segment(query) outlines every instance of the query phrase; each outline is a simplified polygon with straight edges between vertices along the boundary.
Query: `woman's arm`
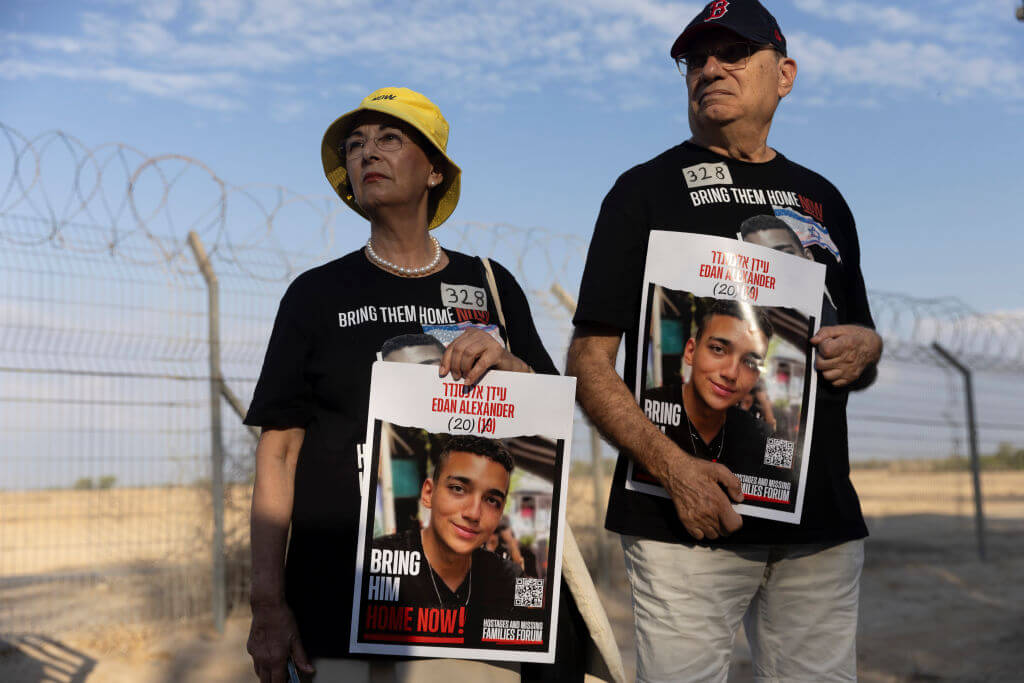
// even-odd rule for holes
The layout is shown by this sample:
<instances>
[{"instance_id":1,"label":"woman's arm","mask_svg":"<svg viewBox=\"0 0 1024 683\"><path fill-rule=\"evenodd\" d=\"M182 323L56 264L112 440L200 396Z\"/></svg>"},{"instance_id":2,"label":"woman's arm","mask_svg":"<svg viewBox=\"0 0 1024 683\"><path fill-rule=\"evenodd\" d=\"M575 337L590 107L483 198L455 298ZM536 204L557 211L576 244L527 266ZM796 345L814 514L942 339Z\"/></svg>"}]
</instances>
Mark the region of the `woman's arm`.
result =
<instances>
[{"instance_id":1,"label":"woman's arm","mask_svg":"<svg viewBox=\"0 0 1024 683\"><path fill-rule=\"evenodd\" d=\"M256 469L251 514L252 581L250 599L253 618L247 648L253 659L255 670L262 683L282 679L289 655L302 672L312 673L313 669L302 646L294 617L285 600L284 579L285 554L294 498L295 471L305 432L301 427L281 430L267 429L262 431L256 451Z\"/></svg>"}]
</instances>

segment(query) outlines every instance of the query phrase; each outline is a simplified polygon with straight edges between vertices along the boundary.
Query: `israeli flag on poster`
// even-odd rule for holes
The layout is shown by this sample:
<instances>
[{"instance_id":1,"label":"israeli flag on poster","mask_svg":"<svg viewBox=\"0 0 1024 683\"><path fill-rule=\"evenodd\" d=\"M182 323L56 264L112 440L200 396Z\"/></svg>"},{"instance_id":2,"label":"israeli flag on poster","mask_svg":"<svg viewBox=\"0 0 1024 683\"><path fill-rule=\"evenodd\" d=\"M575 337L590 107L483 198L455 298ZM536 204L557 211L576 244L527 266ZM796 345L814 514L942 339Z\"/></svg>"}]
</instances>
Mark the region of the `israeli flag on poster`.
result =
<instances>
[{"instance_id":1,"label":"israeli flag on poster","mask_svg":"<svg viewBox=\"0 0 1024 683\"><path fill-rule=\"evenodd\" d=\"M812 218L787 207L772 206L773 210L776 216L782 220L793 229L805 247L817 245L827 250L841 263L841 258L838 247L831 238L827 229Z\"/></svg>"}]
</instances>

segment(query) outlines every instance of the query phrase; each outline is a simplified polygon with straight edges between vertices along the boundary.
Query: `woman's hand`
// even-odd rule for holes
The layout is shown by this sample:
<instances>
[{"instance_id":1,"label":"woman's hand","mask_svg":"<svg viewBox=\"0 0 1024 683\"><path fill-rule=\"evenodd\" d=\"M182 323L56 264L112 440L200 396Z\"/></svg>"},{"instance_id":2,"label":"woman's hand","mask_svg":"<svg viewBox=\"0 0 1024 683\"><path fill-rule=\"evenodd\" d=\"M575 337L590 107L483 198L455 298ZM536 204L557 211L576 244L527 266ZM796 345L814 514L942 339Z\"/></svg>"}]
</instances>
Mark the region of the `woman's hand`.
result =
<instances>
[{"instance_id":1,"label":"woman's hand","mask_svg":"<svg viewBox=\"0 0 1024 683\"><path fill-rule=\"evenodd\" d=\"M287 660L290 656L298 669L306 674L313 674L314 670L299 639L298 630L293 614L284 602L267 603L252 602L253 618L247 645L247 649L253 660L255 671L261 683L284 683L288 680L287 669Z\"/></svg>"},{"instance_id":2,"label":"woman's hand","mask_svg":"<svg viewBox=\"0 0 1024 683\"><path fill-rule=\"evenodd\" d=\"M284 557L294 498L294 477L305 431L300 428L284 429L263 429L256 449L256 470L252 501L251 526L251 544L252 554L250 603L252 611L252 623L247 648L261 683L285 683L288 679L286 669L289 655L302 672L311 674L313 669L300 641L294 616L284 599Z\"/></svg>"},{"instance_id":3,"label":"woman's hand","mask_svg":"<svg viewBox=\"0 0 1024 683\"><path fill-rule=\"evenodd\" d=\"M486 371L492 368L517 372L531 372L530 366L512 354L499 342L489 334L478 328L470 327L449 344L441 360L438 375L442 377L450 372L453 380L463 379L468 386L480 380Z\"/></svg>"}]
</instances>

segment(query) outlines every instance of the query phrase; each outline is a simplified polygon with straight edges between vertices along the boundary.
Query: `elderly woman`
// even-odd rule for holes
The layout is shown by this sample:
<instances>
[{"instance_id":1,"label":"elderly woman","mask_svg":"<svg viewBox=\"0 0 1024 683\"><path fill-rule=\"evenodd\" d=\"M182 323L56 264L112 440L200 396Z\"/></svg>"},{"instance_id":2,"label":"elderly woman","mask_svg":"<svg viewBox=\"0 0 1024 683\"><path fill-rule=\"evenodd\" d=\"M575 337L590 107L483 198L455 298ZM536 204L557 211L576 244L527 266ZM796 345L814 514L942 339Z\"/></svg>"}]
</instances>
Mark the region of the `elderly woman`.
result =
<instances>
[{"instance_id":1,"label":"elderly woman","mask_svg":"<svg viewBox=\"0 0 1024 683\"><path fill-rule=\"evenodd\" d=\"M405 88L384 88L369 94L356 109L338 118L323 135L322 156L326 177L346 204L371 222L366 247L298 276L282 299L246 423L263 427L256 453L256 474L252 507L252 625L248 648L261 681L284 681L287 657L306 675L319 668L315 680L357 681L384 678L430 677L430 672L404 669L433 662L360 661L347 655L360 498L357 449L365 434L371 366L384 345L430 335L449 342L440 358L439 374L474 383L490 368L513 371L557 372L537 334L524 293L507 269L445 248L429 233L452 214L460 195L460 169L447 155L448 124L437 107L424 96ZM519 680L518 672L472 661L469 676L477 680Z\"/></svg>"}]
</instances>

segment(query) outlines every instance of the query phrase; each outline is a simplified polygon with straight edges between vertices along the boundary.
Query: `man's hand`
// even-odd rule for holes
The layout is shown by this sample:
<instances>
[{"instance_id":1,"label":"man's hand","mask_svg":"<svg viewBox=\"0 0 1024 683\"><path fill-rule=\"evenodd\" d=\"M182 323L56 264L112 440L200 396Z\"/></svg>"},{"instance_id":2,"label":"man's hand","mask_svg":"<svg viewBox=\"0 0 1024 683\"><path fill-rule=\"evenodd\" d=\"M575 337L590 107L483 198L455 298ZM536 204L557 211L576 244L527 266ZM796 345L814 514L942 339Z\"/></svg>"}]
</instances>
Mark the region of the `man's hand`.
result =
<instances>
[{"instance_id":1,"label":"man's hand","mask_svg":"<svg viewBox=\"0 0 1024 683\"><path fill-rule=\"evenodd\" d=\"M309 660L300 641L294 616L286 604L281 602L269 604L253 603L252 608L253 617L246 649L253 659L255 671L261 683L288 683L287 660L290 656L299 670L307 674L314 674L314 669Z\"/></svg>"},{"instance_id":2,"label":"man's hand","mask_svg":"<svg viewBox=\"0 0 1024 683\"><path fill-rule=\"evenodd\" d=\"M742 527L742 518L731 506L730 501L737 503L744 501L739 479L724 465L706 461L680 452L679 456L668 460L661 481L673 501L679 518L690 535L698 540L713 539L731 534Z\"/></svg>"},{"instance_id":3,"label":"man's hand","mask_svg":"<svg viewBox=\"0 0 1024 683\"><path fill-rule=\"evenodd\" d=\"M438 375L442 377L450 372L453 380L464 379L466 385L471 385L480 380L486 371L492 368L518 372L529 372L530 368L527 364L512 354L499 342L489 334L477 328L469 327L449 344L441 360Z\"/></svg>"},{"instance_id":4,"label":"man's hand","mask_svg":"<svg viewBox=\"0 0 1024 683\"><path fill-rule=\"evenodd\" d=\"M879 335L871 329L856 325L823 326L809 342L817 346L818 355L815 366L834 387L843 387L857 380L868 367L880 359L882 348L882 341Z\"/></svg>"}]
</instances>

